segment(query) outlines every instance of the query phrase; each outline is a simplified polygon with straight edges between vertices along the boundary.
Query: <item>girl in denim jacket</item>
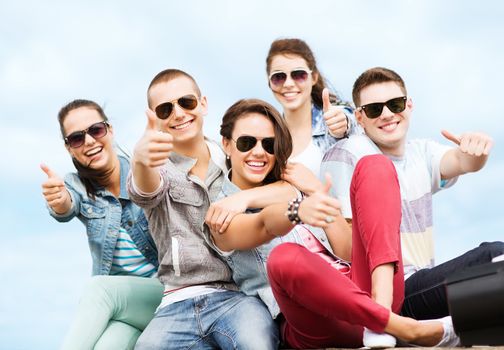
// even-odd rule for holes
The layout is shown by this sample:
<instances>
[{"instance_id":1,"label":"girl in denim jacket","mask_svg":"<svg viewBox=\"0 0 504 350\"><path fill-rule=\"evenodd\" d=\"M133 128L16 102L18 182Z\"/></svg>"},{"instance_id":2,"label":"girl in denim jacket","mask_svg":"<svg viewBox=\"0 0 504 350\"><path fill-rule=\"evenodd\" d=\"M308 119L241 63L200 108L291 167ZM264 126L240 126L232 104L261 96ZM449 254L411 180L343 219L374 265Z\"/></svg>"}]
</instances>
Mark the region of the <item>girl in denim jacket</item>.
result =
<instances>
[{"instance_id":1,"label":"girl in denim jacket","mask_svg":"<svg viewBox=\"0 0 504 350\"><path fill-rule=\"evenodd\" d=\"M66 222L77 217L86 227L93 268L93 277L80 303L77 315L64 342L63 349L82 349L103 348L132 349L138 337L152 317L162 297L162 287L156 278L144 278L155 276L158 265L156 248L151 237L143 210L130 201L126 189L126 179L130 165L127 154L113 145L113 129L101 107L92 100L74 100L63 107L57 115L65 145L78 172L66 175L64 181L44 164L40 166L49 178L41 186L50 213L57 221Z\"/></svg>"},{"instance_id":2,"label":"girl in denim jacket","mask_svg":"<svg viewBox=\"0 0 504 350\"><path fill-rule=\"evenodd\" d=\"M329 92L326 80L318 69L315 57L307 43L300 39L294 38L273 40L266 59L266 70L268 78L268 85L277 101L281 104L285 121L292 136L293 150L286 168L285 180L289 181L294 177L301 177L299 183L303 183L301 190L307 193L314 191L311 173L318 177L323 154L339 140L350 134L357 133L359 128L355 122L352 107L334 94Z\"/></svg>"}]
</instances>

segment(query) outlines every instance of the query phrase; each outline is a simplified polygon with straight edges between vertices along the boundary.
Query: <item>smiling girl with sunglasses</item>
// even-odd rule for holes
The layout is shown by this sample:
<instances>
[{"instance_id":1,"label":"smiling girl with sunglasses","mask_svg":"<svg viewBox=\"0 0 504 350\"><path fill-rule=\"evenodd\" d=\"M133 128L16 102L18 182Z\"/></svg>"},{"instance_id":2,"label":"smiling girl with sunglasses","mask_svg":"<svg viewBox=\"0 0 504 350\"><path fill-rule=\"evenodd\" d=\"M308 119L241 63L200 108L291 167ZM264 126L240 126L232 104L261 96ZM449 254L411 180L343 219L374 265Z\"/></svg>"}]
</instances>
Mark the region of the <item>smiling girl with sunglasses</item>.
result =
<instances>
[{"instance_id":1,"label":"smiling girl with sunglasses","mask_svg":"<svg viewBox=\"0 0 504 350\"><path fill-rule=\"evenodd\" d=\"M235 216L224 232L212 231L213 242L217 251L222 255L232 269L233 279L244 294L258 296L267 306L273 318L277 319L284 346L294 348L355 347L362 346L362 327L385 330L403 340L419 345L432 346L444 332L441 322L419 322L409 318L401 317L373 301L370 296L357 287L349 275L349 267L337 257L349 259L351 233L339 210L339 202L327 194L331 184L329 180L324 188L303 199L299 197L290 202L270 205L261 210L251 209L246 213ZM225 197L246 189L257 187L278 180L292 149L291 137L284 120L272 106L260 100L251 99L238 101L225 112L221 126L221 133L230 170L222 188L221 196ZM272 153L259 140L274 139ZM245 148L235 141L247 136L250 141Z\"/></svg>"},{"instance_id":2,"label":"smiling girl with sunglasses","mask_svg":"<svg viewBox=\"0 0 504 350\"><path fill-rule=\"evenodd\" d=\"M318 177L321 162L325 151L340 139L357 130L352 111L348 104L341 101L336 95L329 93L326 87L326 81L318 69L314 55L310 48L302 39L279 39L272 43L266 59L266 67L269 86L274 96L283 108L283 114L293 139L293 151L290 159L291 163L287 168L287 180L292 181L293 177L288 175L296 171L294 163L301 163ZM305 179L297 182L306 184L302 191L309 193L314 190L313 178L309 180Z\"/></svg>"},{"instance_id":3,"label":"smiling girl with sunglasses","mask_svg":"<svg viewBox=\"0 0 504 350\"><path fill-rule=\"evenodd\" d=\"M126 178L130 165L129 156L114 144L112 128L100 105L88 100L74 100L63 107L58 114L61 133L77 172L69 174L63 180L45 165L40 165L48 177L41 186L51 215L60 222L66 222L76 217L86 226L93 267L93 278L80 302L78 311L64 342L63 349L88 349L96 347L130 349L135 345L136 340L151 318L162 297L162 286L156 278L141 278L154 276L158 265L156 248L150 235L143 211L130 200L126 190Z\"/></svg>"}]
</instances>

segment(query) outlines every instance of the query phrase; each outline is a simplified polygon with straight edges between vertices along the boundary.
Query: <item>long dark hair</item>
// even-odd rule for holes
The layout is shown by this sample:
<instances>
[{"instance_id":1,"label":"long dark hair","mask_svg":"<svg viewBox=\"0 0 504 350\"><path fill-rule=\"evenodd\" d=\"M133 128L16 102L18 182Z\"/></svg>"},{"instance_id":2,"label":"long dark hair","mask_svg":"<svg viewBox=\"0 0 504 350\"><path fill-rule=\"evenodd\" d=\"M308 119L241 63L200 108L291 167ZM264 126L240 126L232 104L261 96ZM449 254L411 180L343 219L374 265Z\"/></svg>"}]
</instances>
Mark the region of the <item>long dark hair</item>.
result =
<instances>
[{"instance_id":1,"label":"long dark hair","mask_svg":"<svg viewBox=\"0 0 504 350\"><path fill-rule=\"evenodd\" d=\"M266 60L266 67L267 73L269 76L273 58L278 55L294 55L303 58L312 72L312 74L316 73L318 77L316 84L312 87L311 98L314 105L321 109L323 106L322 93L323 89L327 87L328 83L318 69L315 57L312 51L305 41L295 38L287 38L283 39L278 39L272 42ZM344 104L338 95L330 91L330 97L331 103Z\"/></svg>"},{"instance_id":2,"label":"long dark hair","mask_svg":"<svg viewBox=\"0 0 504 350\"><path fill-rule=\"evenodd\" d=\"M106 171L93 169L80 163L72 156L72 161L77 171L78 175L85 187L88 196L94 200L98 186L105 187L110 176L114 169L111 169ZM96 110L101 117L103 121L108 122L108 119L100 105L93 101L82 99L77 99L68 103L60 109L58 116L58 120L62 137L66 137L63 125L65 119L71 111L83 107Z\"/></svg>"},{"instance_id":3,"label":"long dark hair","mask_svg":"<svg viewBox=\"0 0 504 350\"><path fill-rule=\"evenodd\" d=\"M257 113L265 116L273 123L275 138L274 151L276 162L273 168L264 180L264 184L275 182L281 179L281 175L285 169L287 161L292 152L292 139L285 121L277 110L273 106L266 102L258 99L241 99L232 105L224 114L220 128L220 135L226 139L231 140L233 131L237 120L249 113ZM229 169L231 166L231 162L227 158L226 163Z\"/></svg>"}]
</instances>

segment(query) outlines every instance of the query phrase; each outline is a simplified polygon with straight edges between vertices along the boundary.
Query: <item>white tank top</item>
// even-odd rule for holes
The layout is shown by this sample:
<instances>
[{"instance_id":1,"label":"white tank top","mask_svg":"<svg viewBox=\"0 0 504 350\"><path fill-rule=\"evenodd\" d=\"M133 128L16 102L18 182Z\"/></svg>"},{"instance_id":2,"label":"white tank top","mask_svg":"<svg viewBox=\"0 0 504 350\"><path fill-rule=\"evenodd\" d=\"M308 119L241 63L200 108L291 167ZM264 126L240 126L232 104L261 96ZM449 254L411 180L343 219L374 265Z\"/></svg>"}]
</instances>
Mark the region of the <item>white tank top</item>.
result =
<instances>
[{"instance_id":1,"label":"white tank top","mask_svg":"<svg viewBox=\"0 0 504 350\"><path fill-rule=\"evenodd\" d=\"M314 145L313 140L311 140L307 147L300 153L295 156L291 156L289 159L290 162L301 163L313 172L315 176L320 177L320 168L323 155L321 151L318 147Z\"/></svg>"}]
</instances>

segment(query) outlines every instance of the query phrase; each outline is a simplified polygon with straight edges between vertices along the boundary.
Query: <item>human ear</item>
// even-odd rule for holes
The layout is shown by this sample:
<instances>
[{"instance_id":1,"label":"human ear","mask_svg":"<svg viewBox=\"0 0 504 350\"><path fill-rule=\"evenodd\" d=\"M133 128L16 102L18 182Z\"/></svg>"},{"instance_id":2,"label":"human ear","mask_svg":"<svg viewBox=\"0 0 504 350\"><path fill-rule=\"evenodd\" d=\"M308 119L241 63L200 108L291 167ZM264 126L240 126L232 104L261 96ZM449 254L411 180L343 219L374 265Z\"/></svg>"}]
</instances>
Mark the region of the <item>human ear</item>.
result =
<instances>
[{"instance_id":1,"label":"human ear","mask_svg":"<svg viewBox=\"0 0 504 350\"><path fill-rule=\"evenodd\" d=\"M229 157L231 153L231 150L230 139L223 137L222 138L222 143L224 151L225 152L227 157Z\"/></svg>"}]
</instances>

